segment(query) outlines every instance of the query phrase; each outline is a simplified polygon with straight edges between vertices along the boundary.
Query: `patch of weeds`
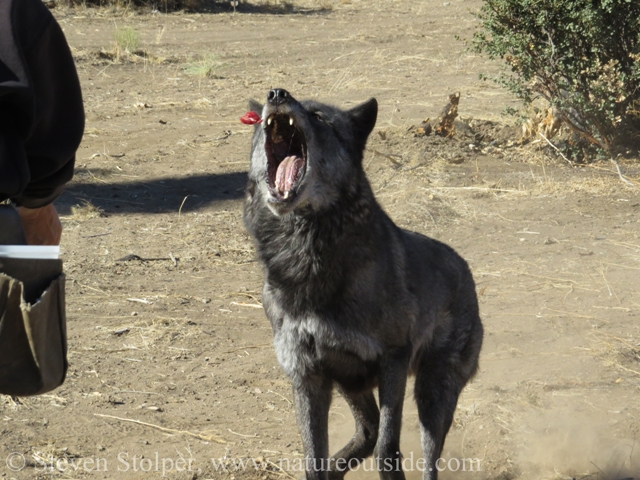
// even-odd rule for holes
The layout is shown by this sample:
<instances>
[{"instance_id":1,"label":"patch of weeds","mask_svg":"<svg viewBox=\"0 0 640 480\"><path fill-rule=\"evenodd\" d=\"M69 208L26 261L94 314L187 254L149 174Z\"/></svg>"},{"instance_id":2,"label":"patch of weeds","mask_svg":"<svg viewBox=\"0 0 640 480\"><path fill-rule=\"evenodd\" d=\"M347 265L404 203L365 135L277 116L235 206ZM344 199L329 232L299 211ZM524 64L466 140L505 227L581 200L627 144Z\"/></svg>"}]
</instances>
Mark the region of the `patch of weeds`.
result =
<instances>
[{"instance_id":1,"label":"patch of weeds","mask_svg":"<svg viewBox=\"0 0 640 480\"><path fill-rule=\"evenodd\" d=\"M329 12L333 10L333 5L331 1L329 0L317 0L317 3L320 8L323 12Z\"/></svg>"},{"instance_id":2,"label":"patch of weeds","mask_svg":"<svg viewBox=\"0 0 640 480\"><path fill-rule=\"evenodd\" d=\"M222 65L216 58L214 55L207 55L200 59L200 60L187 64L182 68L185 74L202 78L224 78L216 73Z\"/></svg>"},{"instance_id":3,"label":"patch of weeds","mask_svg":"<svg viewBox=\"0 0 640 480\"><path fill-rule=\"evenodd\" d=\"M263 0L262 5L266 10L280 11L288 13L294 11L295 6L292 0Z\"/></svg>"},{"instance_id":4,"label":"patch of weeds","mask_svg":"<svg viewBox=\"0 0 640 480\"><path fill-rule=\"evenodd\" d=\"M138 49L140 41L139 33L134 28L127 26L128 27L117 28L114 34L114 38L116 43L116 58L120 58L122 56L127 56L132 54Z\"/></svg>"}]
</instances>

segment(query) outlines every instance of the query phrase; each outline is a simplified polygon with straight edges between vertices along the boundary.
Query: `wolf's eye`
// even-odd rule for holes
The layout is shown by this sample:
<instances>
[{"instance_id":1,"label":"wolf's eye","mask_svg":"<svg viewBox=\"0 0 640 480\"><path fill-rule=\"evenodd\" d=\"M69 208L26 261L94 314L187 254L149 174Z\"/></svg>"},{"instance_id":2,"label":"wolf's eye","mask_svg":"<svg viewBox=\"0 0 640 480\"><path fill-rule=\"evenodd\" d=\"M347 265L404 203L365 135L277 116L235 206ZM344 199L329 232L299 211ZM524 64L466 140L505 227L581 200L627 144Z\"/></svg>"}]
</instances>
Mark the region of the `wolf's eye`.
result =
<instances>
[{"instance_id":1,"label":"wolf's eye","mask_svg":"<svg viewBox=\"0 0 640 480\"><path fill-rule=\"evenodd\" d=\"M316 111L317 112L313 112L314 117L318 120L326 124L329 124L329 122L323 117L322 112Z\"/></svg>"}]
</instances>

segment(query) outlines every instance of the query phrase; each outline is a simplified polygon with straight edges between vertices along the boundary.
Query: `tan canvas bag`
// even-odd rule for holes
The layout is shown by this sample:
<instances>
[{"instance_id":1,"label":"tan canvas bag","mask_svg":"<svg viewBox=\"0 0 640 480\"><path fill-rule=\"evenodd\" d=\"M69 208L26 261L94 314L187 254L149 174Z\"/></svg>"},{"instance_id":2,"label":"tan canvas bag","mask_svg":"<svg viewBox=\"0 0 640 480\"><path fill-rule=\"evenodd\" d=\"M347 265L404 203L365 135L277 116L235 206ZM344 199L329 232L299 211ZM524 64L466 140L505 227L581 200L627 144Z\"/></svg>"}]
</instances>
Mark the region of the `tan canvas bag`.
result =
<instances>
[{"instance_id":1,"label":"tan canvas bag","mask_svg":"<svg viewBox=\"0 0 640 480\"><path fill-rule=\"evenodd\" d=\"M0 393L18 396L36 395L50 391L63 383L68 366L67 359L65 302L65 276L61 272L63 263L59 260L41 260L6 258L0 258Z\"/></svg>"}]
</instances>

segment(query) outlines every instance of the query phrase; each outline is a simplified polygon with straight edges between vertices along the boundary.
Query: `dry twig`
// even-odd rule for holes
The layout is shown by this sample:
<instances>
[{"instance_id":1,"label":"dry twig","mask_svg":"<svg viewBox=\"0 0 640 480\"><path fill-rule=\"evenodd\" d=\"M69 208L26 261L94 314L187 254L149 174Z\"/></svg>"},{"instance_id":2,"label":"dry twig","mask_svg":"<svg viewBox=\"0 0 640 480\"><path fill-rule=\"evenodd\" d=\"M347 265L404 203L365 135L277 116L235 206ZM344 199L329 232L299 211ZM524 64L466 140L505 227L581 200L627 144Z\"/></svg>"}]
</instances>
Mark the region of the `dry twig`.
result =
<instances>
[{"instance_id":1,"label":"dry twig","mask_svg":"<svg viewBox=\"0 0 640 480\"><path fill-rule=\"evenodd\" d=\"M570 161L553 143L544 135L540 132L538 132L539 136L543 138L560 156L572 166L574 166L573 162Z\"/></svg>"},{"instance_id":2,"label":"dry twig","mask_svg":"<svg viewBox=\"0 0 640 480\"><path fill-rule=\"evenodd\" d=\"M270 343L266 343L268 344L262 344L242 347L229 351L222 352L223 354L227 354L234 353L240 351L247 350L245 349L261 348L273 345Z\"/></svg>"},{"instance_id":3,"label":"dry twig","mask_svg":"<svg viewBox=\"0 0 640 480\"><path fill-rule=\"evenodd\" d=\"M632 186L636 186L637 185L622 175L619 165L612 157L610 160L614 165L615 166L620 179L625 183Z\"/></svg>"},{"instance_id":4,"label":"dry twig","mask_svg":"<svg viewBox=\"0 0 640 480\"><path fill-rule=\"evenodd\" d=\"M94 413L95 416L114 419L116 420L133 423L140 425L145 426L159 430L167 433L187 435L201 440L214 442L226 444L230 442L228 442L221 438L216 436L208 436L191 432L184 430L179 430L168 428L153 424L133 419L124 418L110 415Z\"/></svg>"}]
</instances>

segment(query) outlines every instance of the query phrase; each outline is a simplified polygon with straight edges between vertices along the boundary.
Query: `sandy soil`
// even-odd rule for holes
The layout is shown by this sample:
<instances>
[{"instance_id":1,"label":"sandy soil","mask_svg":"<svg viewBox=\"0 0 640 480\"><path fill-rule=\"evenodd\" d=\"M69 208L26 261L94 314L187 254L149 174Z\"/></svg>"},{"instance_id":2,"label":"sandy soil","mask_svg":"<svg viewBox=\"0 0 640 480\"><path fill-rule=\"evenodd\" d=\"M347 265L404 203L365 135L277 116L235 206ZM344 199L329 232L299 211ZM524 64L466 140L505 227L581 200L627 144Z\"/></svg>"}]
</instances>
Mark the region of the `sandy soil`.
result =
<instances>
[{"instance_id":1,"label":"sandy soil","mask_svg":"<svg viewBox=\"0 0 640 480\"><path fill-rule=\"evenodd\" d=\"M453 35L470 38L477 0L403 2L390 0L328 0L287 6L242 4L235 15L224 5L210 14L159 13L84 9L54 10L75 53L88 112L86 135L78 154L76 178L57 202L65 227L62 248L68 282L69 375L64 385L47 396L18 399L0 396L0 478L243 479L300 477L301 450L288 381L279 370L271 344L271 332L261 307L261 273L240 218L252 129L238 123L249 98L264 99L270 87L283 87L299 98L315 98L348 107L375 95L381 106L378 124L370 139L365 164L379 200L398 224L450 243L470 262L476 279L486 333L479 374L463 393L445 449L443 478L497 479L598 478L609 480L640 475L640 323L640 190L621 181L610 162L573 169L541 141L521 147L500 113L512 100L494 85L478 81L478 72L494 72L496 67L466 51ZM418 136L411 127L437 115L453 91L461 91L460 122L454 139ZM415 463L407 478L418 479L419 438L416 413L409 390L404 414L403 454ZM337 398L331 411L332 451L351 436L352 421L346 405ZM115 55L114 31L128 25L140 34L139 55ZM625 175L640 184L637 157L619 161ZM464 459L479 459L482 471L462 472ZM350 478L375 478L375 473L352 473ZM232 466L239 460L249 462L246 470Z\"/></svg>"}]
</instances>

